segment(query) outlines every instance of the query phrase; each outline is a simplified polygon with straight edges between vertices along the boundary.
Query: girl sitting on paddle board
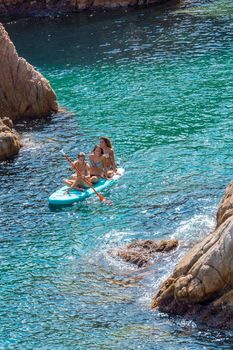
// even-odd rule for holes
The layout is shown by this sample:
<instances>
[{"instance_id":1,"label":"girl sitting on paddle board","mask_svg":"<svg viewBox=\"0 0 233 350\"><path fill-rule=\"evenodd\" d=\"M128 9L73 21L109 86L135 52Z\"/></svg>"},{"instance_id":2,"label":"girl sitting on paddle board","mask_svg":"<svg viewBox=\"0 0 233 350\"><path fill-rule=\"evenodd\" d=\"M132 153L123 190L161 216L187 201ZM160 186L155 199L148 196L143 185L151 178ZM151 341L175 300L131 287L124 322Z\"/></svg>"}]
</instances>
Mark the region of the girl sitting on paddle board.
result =
<instances>
[{"instance_id":1,"label":"girl sitting on paddle board","mask_svg":"<svg viewBox=\"0 0 233 350\"><path fill-rule=\"evenodd\" d=\"M113 176L117 171L115 160L114 150L111 142L109 138L107 137L101 137L100 142L100 146L103 151L104 157L104 174L107 179L109 179L113 177Z\"/></svg>"},{"instance_id":2,"label":"girl sitting on paddle board","mask_svg":"<svg viewBox=\"0 0 233 350\"><path fill-rule=\"evenodd\" d=\"M91 168L90 167L91 181L92 183L96 183L102 176L103 178L104 160L103 151L101 147L99 145L95 145L93 150L89 157L90 164Z\"/></svg>"},{"instance_id":3,"label":"girl sitting on paddle board","mask_svg":"<svg viewBox=\"0 0 233 350\"><path fill-rule=\"evenodd\" d=\"M63 180L66 185L70 187L69 188L66 192L67 193L73 188L83 191L83 188L87 188L89 187L86 183L78 173L71 175L71 178L69 179L65 179ZM85 154L84 152L80 152L78 155L78 160L74 162L74 163L78 168L84 177L85 176L90 182L90 165L85 159Z\"/></svg>"}]
</instances>

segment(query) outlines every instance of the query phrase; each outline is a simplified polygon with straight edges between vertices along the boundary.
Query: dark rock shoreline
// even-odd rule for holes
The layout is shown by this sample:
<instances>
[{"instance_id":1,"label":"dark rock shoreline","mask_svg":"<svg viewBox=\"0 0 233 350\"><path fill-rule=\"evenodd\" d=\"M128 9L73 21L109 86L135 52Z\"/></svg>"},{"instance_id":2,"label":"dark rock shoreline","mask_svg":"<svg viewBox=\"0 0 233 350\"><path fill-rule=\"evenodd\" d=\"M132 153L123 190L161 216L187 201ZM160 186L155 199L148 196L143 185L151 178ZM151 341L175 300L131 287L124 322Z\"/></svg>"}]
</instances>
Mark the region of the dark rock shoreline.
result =
<instances>
[{"instance_id":1,"label":"dark rock shoreline","mask_svg":"<svg viewBox=\"0 0 233 350\"><path fill-rule=\"evenodd\" d=\"M122 8L131 7L143 7L151 5L162 4L172 1L170 0L36 0L32 1L24 0L0 0L0 15L26 15L30 16L37 15L44 15L49 14L53 15L58 14L64 14L78 12L85 10L106 9Z\"/></svg>"}]
</instances>

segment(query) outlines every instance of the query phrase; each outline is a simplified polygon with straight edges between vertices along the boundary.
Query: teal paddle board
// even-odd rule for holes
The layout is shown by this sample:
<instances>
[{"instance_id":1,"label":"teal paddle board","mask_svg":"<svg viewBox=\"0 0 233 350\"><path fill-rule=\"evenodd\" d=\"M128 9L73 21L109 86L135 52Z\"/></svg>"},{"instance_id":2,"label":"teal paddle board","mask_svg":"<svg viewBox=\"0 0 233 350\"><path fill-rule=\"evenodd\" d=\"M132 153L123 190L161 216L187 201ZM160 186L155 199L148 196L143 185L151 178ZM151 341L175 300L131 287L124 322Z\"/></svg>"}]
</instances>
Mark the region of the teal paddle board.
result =
<instances>
[{"instance_id":1,"label":"teal paddle board","mask_svg":"<svg viewBox=\"0 0 233 350\"><path fill-rule=\"evenodd\" d=\"M61 205L68 205L72 204L76 202L82 201L89 197L95 193L92 188L88 188L83 190L85 191L80 191L76 189L72 189L69 193L65 193L68 188L67 186L63 186L63 187L54 192L48 199L49 203L49 204L58 206ZM124 174L124 169L120 168L119 168L116 174L109 180L105 179L101 179L97 183L93 185L97 192L100 192L106 188L110 186Z\"/></svg>"}]
</instances>

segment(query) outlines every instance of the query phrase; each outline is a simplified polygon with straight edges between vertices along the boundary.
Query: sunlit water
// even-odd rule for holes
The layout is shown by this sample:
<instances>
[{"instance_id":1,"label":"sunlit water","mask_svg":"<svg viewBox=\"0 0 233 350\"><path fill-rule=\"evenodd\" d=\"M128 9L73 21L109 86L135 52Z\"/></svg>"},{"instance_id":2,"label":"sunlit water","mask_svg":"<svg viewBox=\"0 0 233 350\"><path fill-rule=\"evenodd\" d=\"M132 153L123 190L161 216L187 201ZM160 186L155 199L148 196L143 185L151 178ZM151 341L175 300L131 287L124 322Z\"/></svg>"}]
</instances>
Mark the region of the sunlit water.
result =
<instances>
[{"instance_id":1,"label":"sunlit water","mask_svg":"<svg viewBox=\"0 0 233 350\"><path fill-rule=\"evenodd\" d=\"M232 79L233 69L232 6L230 1L199 2L137 10L96 13L84 13L62 18L36 18L5 22L6 28L20 53L48 78L56 92L60 103L67 111L49 119L27 123L19 122L17 126L25 145L17 157L0 165L0 223L1 296L0 301L1 349L226 349L232 349L232 333L213 330L182 319L151 311L150 306L152 296L189 246L206 235L214 227L216 210L225 188L233 176L233 130L233 92ZM62 179L68 175L68 166L59 151L63 148L73 159L79 151L89 152L102 134L112 137L118 162L125 170L125 176L103 194L114 202L112 206L102 205L95 195L82 203L66 208L49 208L47 197L62 184ZM181 243L180 249L163 257L154 266L140 270L112 257L109 250L139 238L159 239L177 237Z\"/></svg>"}]
</instances>

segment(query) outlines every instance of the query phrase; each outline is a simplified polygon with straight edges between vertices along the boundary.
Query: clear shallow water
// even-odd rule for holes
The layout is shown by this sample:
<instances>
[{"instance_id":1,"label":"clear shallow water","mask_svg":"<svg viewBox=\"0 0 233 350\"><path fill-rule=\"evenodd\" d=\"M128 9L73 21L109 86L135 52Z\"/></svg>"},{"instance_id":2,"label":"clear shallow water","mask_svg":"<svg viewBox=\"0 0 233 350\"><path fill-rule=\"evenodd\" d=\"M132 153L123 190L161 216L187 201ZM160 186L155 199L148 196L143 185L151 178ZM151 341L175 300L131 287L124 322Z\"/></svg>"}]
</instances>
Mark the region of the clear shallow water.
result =
<instances>
[{"instance_id":1,"label":"clear shallow water","mask_svg":"<svg viewBox=\"0 0 233 350\"><path fill-rule=\"evenodd\" d=\"M85 13L65 18L8 21L6 27L20 54L39 69L49 80L57 93L60 104L67 108L67 113L62 113L51 119L27 123L19 122L17 128L21 132L25 145L18 157L0 165L0 228L1 294L0 304L1 326L0 349L186 349L232 349L232 332L219 332L150 310L151 298L160 284L172 270L175 264L193 242L205 236L214 226L216 209L226 186L232 178L232 95L233 91L231 79L233 69L232 48L232 8L230 2L217 1L175 6L108 13ZM76 206L58 209L48 208L47 197L60 185L68 167L58 151L62 148L74 158L78 151L89 151L103 133L109 135L114 143L118 161L125 169L125 176L104 194L114 202L114 206L103 206L95 196ZM138 270L112 257L108 250L139 238L157 239L175 237L181 241L181 247L175 252L160 259L154 267Z\"/></svg>"}]
</instances>

